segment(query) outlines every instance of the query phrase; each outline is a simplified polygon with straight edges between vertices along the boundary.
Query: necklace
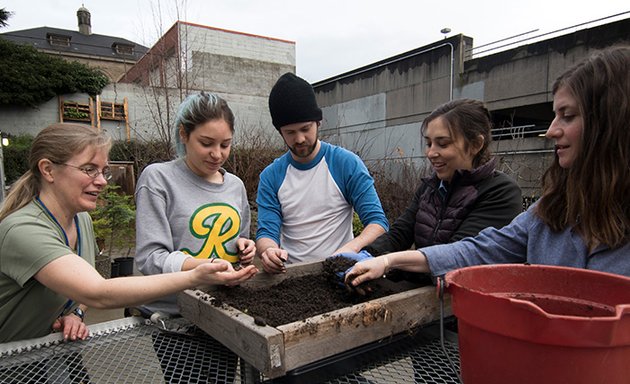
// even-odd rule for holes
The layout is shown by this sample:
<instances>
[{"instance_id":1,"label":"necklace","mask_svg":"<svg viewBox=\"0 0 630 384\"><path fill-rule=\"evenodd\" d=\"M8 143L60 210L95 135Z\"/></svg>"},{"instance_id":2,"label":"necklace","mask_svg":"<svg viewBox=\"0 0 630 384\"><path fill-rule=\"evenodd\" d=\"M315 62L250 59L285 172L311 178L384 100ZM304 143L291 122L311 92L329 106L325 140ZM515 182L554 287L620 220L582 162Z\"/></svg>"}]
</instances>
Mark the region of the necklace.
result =
<instances>
[{"instance_id":1,"label":"necklace","mask_svg":"<svg viewBox=\"0 0 630 384\"><path fill-rule=\"evenodd\" d=\"M69 240L67 235L65 231L61 225L53 214L41 200L37 195L35 199L38 205L46 214L57 226L63 235L65 244L70 248ZM77 243L76 248L78 256L81 256L81 237L78 219L78 217L76 214L73 219L74 221L77 233ZM58 317L63 316L66 311L71 307L73 303L73 299L68 299L60 313Z\"/></svg>"},{"instance_id":2,"label":"necklace","mask_svg":"<svg viewBox=\"0 0 630 384\"><path fill-rule=\"evenodd\" d=\"M41 200L38 195L35 197L36 201L38 205L57 226L61 232L63 236L65 244L70 248L69 240L67 235L64 229L53 214ZM74 221L77 233L77 239L76 246L77 254L81 257L81 237L78 219L78 217L76 214L73 219Z\"/></svg>"}]
</instances>

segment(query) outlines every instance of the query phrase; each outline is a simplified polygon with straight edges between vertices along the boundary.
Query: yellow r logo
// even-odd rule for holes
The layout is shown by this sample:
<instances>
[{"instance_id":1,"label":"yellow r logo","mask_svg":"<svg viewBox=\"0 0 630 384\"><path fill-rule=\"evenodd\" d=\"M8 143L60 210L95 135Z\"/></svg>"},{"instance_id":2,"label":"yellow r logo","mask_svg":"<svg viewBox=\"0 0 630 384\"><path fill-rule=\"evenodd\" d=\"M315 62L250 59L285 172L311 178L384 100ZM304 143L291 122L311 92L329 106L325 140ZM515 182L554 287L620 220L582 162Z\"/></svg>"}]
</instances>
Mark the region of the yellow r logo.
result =
<instances>
[{"instance_id":1,"label":"yellow r logo","mask_svg":"<svg viewBox=\"0 0 630 384\"><path fill-rule=\"evenodd\" d=\"M238 236L240 229L241 220L238 211L229 205L221 203L202 205L193 215L190 221L190 231L197 238L206 239L200 250L196 253L188 249L183 249L182 251L196 258L209 258L215 256L236 264L239 260L236 252L230 252L226 247L227 243Z\"/></svg>"}]
</instances>

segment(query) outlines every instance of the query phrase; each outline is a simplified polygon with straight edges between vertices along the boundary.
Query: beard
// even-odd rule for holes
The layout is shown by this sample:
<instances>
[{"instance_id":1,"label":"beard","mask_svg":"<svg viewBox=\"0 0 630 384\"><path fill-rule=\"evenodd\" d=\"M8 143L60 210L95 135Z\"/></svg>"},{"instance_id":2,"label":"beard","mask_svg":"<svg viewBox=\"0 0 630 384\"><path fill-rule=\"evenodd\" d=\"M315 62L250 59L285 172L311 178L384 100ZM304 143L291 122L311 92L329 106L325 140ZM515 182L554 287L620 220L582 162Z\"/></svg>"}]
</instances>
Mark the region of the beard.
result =
<instances>
[{"instance_id":1,"label":"beard","mask_svg":"<svg viewBox=\"0 0 630 384\"><path fill-rule=\"evenodd\" d=\"M292 146L294 147L288 146L288 147L292 154L299 158L306 158L310 156L314 151L315 150L317 145L317 141L315 141L315 143L310 146Z\"/></svg>"}]
</instances>

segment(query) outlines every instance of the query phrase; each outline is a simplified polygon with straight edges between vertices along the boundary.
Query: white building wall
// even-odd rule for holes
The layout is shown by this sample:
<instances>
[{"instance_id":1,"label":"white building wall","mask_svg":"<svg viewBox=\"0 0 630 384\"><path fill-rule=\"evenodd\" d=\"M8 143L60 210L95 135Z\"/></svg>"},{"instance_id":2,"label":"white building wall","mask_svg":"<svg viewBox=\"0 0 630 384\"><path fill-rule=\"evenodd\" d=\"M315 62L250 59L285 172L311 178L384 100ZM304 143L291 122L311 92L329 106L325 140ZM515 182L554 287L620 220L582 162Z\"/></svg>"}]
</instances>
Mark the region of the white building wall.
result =
<instances>
[{"instance_id":1,"label":"white building wall","mask_svg":"<svg viewBox=\"0 0 630 384\"><path fill-rule=\"evenodd\" d=\"M258 61L295 66L295 44L292 42L235 32L186 24L180 24L180 39L184 48L188 53L196 51L209 52L219 55L236 57Z\"/></svg>"}]
</instances>

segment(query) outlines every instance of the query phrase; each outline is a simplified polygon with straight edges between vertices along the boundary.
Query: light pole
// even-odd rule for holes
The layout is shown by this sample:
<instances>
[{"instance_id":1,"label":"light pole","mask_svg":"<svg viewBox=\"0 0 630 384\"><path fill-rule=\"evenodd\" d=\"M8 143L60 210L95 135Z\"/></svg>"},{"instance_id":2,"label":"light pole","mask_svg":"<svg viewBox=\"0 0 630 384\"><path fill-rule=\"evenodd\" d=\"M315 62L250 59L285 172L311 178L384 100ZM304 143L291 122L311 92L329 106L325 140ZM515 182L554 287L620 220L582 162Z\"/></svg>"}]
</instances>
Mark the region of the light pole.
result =
<instances>
[{"instance_id":1,"label":"light pole","mask_svg":"<svg viewBox=\"0 0 630 384\"><path fill-rule=\"evenodd\" d=\"M9 145L9 139L4 133L0 132L1 141L0 142L0 203L4 202L5 194L5 180L4 161L3 148Z\"/></svg>"}]
</instances>

